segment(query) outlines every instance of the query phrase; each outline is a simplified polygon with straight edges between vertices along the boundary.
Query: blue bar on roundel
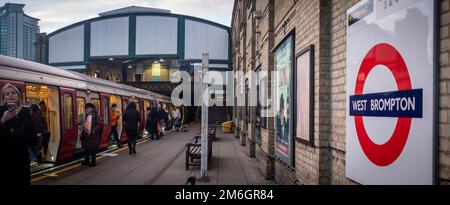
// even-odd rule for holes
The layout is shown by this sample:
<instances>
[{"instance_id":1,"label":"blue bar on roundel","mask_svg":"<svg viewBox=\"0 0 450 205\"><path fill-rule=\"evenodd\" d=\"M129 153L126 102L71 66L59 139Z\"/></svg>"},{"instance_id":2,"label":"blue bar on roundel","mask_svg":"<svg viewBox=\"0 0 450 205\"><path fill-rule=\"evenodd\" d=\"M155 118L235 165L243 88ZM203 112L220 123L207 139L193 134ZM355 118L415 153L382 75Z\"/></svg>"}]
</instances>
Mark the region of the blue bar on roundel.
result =
<instances>
[{"instance_id":1,"label":"blue bar on roundel","mask_svg":"<svg viewBox=\"0 0 450 205\"><path fill-rule=\"evenodd\" d=\"M422 118L423 114L423 89L415 89L413 90L399 91L367 94L350 96L350 101L349 99L350 107L350 116L361 116L384 117L399 117Z\"/></svg>"}]
</instances>

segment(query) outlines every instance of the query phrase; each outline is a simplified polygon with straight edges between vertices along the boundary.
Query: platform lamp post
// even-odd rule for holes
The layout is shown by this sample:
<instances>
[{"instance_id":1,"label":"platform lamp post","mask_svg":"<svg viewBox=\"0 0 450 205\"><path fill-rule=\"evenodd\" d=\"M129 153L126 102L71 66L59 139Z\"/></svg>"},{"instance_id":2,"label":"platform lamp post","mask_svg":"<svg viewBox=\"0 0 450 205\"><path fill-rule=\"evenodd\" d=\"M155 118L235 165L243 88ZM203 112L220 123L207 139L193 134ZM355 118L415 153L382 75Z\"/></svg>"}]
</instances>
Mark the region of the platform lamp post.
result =
<instances>
[{"instance_id":1,"label":"platform lamp post","mask_svg":"<svg viewBox=\"0 0 450 205\"><path fill-rule=\"evenodd\" d=\"M207 174L208 162L208 106L208 102L209 96L205 98L205 94L209 94L208 88L209 80L207 75L209 68L209 53L203 53L202 60L202 90L201 101L202 105L201 110L202 115L201 116L201 181L209 181L209 178Z\"/></svg>"}]
</instances>

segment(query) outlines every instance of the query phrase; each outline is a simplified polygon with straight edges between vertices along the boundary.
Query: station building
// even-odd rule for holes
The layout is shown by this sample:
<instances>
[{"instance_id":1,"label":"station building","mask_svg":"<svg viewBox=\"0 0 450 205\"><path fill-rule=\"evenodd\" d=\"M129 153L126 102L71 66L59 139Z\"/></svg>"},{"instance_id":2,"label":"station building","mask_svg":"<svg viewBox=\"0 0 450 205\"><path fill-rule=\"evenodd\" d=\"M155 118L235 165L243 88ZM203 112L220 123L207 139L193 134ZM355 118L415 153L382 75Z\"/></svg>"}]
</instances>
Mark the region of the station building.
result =
<instances>
[{"instance_id":1,"label":"station building","mask_svg":"<svg viewBox=\"0 0 450 205\"><path fill-rule=\"evenodd\" d=\"M248 156L256 158L260 172L268 179L273 179L282 184L366 184L364 180L368 180L369 176L382 181L391 174L379 174L378 171L392 171L401 166L400 162L407 161L406 170L391 175L400 178L407 176L419 169L425 168L430 171L427 183L450 184L450 38L449 34L450 14L450 5L448 0L422 1L422 7L411 5L414 1L394 1L350 0L346 1L334 0L309 0L287 1L265 0L235 0L231 25L233 70L246 72L255 71L276 71L284 56L289 56L286 65L296 71L289 74L289 79L294 80L295 73L302 69L303 62L300 57L308 53L311 72L311 100L306 111L308 116L301 119L297 117L299 107L295 106L298 100L306 96L288 92L284 97L287 107L292 113L287 123L294 122L292 126L279 130L279 115L270 117L261 117L262 106L258 99L258 106L237 106L233 110L236 136L247 150ZM432 122L432 126L421 134L412 131L402 153L396 161L389 165L375 165L367 160L362 152L355 159L348 156L360 147L347 139L355 139L356 135L351 134L354 124L348 110L349 102L348 93L354 92L348 88L352 83L347 76L354 72L347 67L358 62L346 58L358 54L351 49L381 36L381 32L368 35L356 42L347 29L353 25L360 26L354 33L364 30L361 22L368 22L388 15L388 9L405 12L396 19L411 20L416 24L392 24L386 23L385 31L399 32L403 29L409 30L409 35L395 35L389 36L397 41L404 41L408 44L426 45L414 51L401 49L408 67L414 67L407 53L422 50L436 52L432 55L428 55L429 62L434 61L435 79L428 82L435 87L434 104L424 104L423 119L434 111L435 116L423 122ZM415 31L414 27L424 22L432 22L427 24L436 35L428 35L426 41L413 41L415 34L428 30ZM283 140L278 137L279 132L292 133L292 139L284 141L292 150L287 159L279 154ZM428 165L418 168L413 166L421 157L405 160L410 155L425 149L430 157L423 161ZM295 126L309 119L309 137L303 138L296 133ZM428 145L412 149L414 138L426 138ZM369 165L368 169L348 169L349 165L363 162ZM236 83L236 93L247 93L250 85L240 86ZM421 8L426 7L432 8L433 1L435 5L433 15L426 15ZM269 88L278 86L276 80L269 76L266 80ZM278 92L268 89L268 99L279 97ZM384 127L375 127L367 132L382 132ZM412 130L416 126L420 119L413 119ZM366 128L370 126L368 117L364 117ZM435 42L435 50L430 43L434 36ZM434 74L430 68L424 75ZM415 183L415 179L411 178L406 183ZM286 48L285 54L277 52ZM377 142L379 146L383 146L383 142ZM422 55L413 55L416 59ZM431 94L424 90L423 94ZM434 21L429 21L434 15ZM396 123L395 118L391 126ZM359 175L363 177L350 177Z\"/></svg>"},{"instance_id":2,"label":"station building","mask_svg":"<svg viewBox=\"0 0 450 205\"><path fill-rule=\"evenodd\" d=\"M48 45L48 56L47 63L50 65L86 73L93 75L97 73L98 77L116 81L169 81L169 72L178 69L186 63L197 63L201 61L203 53L209 53L212 67L224 71L228 70L231 64L230 57L230 29L226 26L206 20L188 16L173 14L168 10L132 6L98 14L99 17L76 23L60 29L47 35ZM150 70L159 66L159 73L158 69Z\"/></svg>"},{"instance_id":3,"label":"station building","mask_svg":"<svg viewBox=\"0 0 450 205\"><path fill-rule=\"evenodd\" d=\"M53 66L87 74L95 77L130 85L170 96L172 91L180 83L171 83L180 79L176 75L174 80L170 78L171 74L177 71L188 71L192 76L194 64L201 64L202 53L208 53L210 70L226 73L225 72L231 70L231 36L229 27L210 21L190 16L174 14L168 10L143 7L131 6L101 13L98 17L72 24L46 35L46 64ZM225 118L219 121L225 121L226 117L225 110L220 110Z\"/></svg>"}]
</instances>

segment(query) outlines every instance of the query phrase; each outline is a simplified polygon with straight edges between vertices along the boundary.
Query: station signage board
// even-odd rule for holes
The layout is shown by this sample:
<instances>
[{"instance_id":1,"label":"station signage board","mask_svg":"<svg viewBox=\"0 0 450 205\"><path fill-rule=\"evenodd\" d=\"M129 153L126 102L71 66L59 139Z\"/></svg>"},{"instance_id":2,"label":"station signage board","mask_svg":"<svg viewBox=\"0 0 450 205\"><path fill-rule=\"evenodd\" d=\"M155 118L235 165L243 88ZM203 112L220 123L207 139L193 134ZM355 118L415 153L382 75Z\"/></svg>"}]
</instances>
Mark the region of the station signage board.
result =
<instances>
[{"instance_id":1,"label":"station signage board","mask_svg":"<svg viewBox=\"0 0 450 205\"><path fill-rule=\"evenodd\" d=\"M346 174L348 178L362 184L433 184L434 176L434 145L436 77L435 72L435 0L363 0L347 11L348 20L347 29L347 63L346 82L347 86L346 139Z\"/></svg>"}]
</instances>

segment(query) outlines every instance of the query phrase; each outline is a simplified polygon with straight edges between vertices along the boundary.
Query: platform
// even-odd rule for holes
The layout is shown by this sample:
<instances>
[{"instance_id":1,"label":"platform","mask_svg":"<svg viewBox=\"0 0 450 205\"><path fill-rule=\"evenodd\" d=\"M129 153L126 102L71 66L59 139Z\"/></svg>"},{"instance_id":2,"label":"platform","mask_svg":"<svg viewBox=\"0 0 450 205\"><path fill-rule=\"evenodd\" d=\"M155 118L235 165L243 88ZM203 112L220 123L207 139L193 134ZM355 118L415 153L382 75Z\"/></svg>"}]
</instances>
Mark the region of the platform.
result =
<instances>
[{"instance_id":1,"label":"platform","mask_svg":"<svg viewBox=\"0 0 450 205\"><path fill-rule=\"evenodd\" d=\"M104 155L98 155L96 167L90 167L82 166L78 163L74 165L39 176L32 178L32 185L185 185L187 178L194 175L199 179L200 173L200 167L191 167L190 170L185 170L185 144L192 141L194 135L198 133L200 128L198 126L194 126L187 129L187 132L173 132L169 133L160 140L142 141L138 143L136 155L129 155L127 146ZM209 182L204 182L196 181L196 185L271 185L276 183L270 180L265 180L257 168L256 160L248 157L245 153L244 147L241 146L233 134L225 134L217 129L217 139L213 144L213 156L210 170L208 170Z\"/></svg>"}]
</instances>

